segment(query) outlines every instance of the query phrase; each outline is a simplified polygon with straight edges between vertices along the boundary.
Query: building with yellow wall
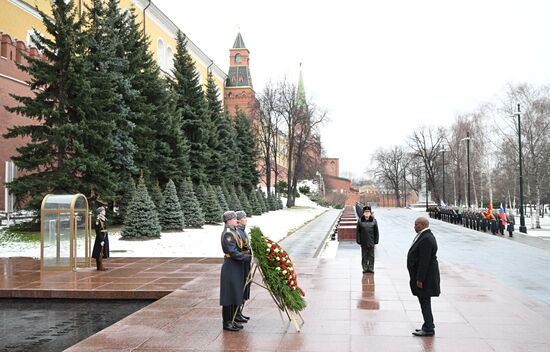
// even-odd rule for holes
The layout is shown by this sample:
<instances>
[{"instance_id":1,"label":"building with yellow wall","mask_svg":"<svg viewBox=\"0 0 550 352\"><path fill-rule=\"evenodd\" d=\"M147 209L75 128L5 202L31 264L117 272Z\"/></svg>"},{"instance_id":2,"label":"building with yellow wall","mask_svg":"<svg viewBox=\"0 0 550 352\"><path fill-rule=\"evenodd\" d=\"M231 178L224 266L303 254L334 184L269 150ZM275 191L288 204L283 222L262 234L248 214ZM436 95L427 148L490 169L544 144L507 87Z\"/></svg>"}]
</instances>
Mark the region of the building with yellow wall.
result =
<instances>
[{"instance_id":1,"label":"building with yellow wall","mask_svg":"<svg viewBox=\"0 0 550 352\"><path fill-rule=\"evenodd\" d=\"M0 211L11 211L13 204L13 198L5 186L5 182L9 182L16 177L17 171L11 159L16 153L16 148L27 143L24 139L12 140L6 140L2 136L11 126L32 123L29 120L6 111L2 106L13 106L15 102L10 94L25 95L31 94L28 83L29 76L17 68L15 64L25 64L26 60L22 53L33 56L41 56L33 46L32 40L33 28L39 32L46 34L45 27L37 8L49 15L51 11L50 0L0 0L0 37L1 41L0 52ZM150 49L163 73L169 75L173 66L173 59L176 48L176 36L179 28L150 0L120 0L121 9L134 9L138 20L143 27L150 40ZM212 72L222 100L224 96L224 86L227 76L191 39L187 37L187 48L194 61L202 83L206 84L208 69ZM85 10L85 4L88 0L75 0L75 6L81 15Z\"/></svg>"},{"instance_id":2,"label":"building with yellow wall","mask_svg":"<svg viewBox=\"0 0 550 352\"><path fill-rule=\"evenodd\" d=\"M175 53L178 28L151 0L120 0L120 9L135 9L138 19L145 28L146 33L150 40L150 50L154 55L161 70L166 73L170 72L173 66L173 57ZM48 14L50 13L50 0L0 0L0 32L10 35L13 40L17 39L25 42L27 46L32 45L31 35L33 27L44 34L45 30L36 7ZM220 92L223 92L227 74L214 63L191 39L187 37L188 41L187 48L194 60L202 82L206 83L208 69L210 69ZM75 5L81 14L85 10L84 0L76 0Z\"/></svg>"}]
</instances>

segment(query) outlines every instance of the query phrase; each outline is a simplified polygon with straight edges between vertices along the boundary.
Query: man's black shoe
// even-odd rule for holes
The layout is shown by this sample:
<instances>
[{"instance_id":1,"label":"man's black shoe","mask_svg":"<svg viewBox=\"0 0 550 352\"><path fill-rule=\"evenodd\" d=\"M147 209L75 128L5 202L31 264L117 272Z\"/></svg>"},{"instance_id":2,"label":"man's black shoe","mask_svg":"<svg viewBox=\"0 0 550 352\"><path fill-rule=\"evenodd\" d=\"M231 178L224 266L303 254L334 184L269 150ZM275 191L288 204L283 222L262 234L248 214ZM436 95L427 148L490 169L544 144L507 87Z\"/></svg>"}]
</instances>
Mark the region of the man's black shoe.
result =
<instances>
[{"instance_id":1,"label":"man's black shoe","mask_svg":"<svg viewBox=\"0 0 550 352\"><path fill-rule=\"evenodd\" d=\"M243 325L235 321L234 323L233 321L233 326L239 329L243 329Z\"/></svg>"},{"instance_id":2,"label":"man's black shoe","mask_svg":"<svg viewBox=\"0 0 550 352\"><path fill-rule=\"evenodd\" d=\"M223 330L232 331L236 332L241 330L232 324L230 323L224 323L223 326Z\"/></svg>"},{"instance_id":3,"label":"man's black shoe","mask_svg":"<svg viewBox=\"0 0 550 352\"><path fill-rule=\"evenodd\" d=\"M242 317L238 315L235 318L235 322L242 323L246 323L249 321L247 320Z\"/></svg>"},{"instance_id":4,"label":"man's black shoe","mask_svg":"<svg viewBox=\"0 0 550 352\"><path fill-rule=\"evenodd\" d=\"M435 332L433 331L426 331L422 330L418 331L418 329L411 333L415 336L421 336L419 337L428 336L434 336Z\"/></svg>"},{"instance_id":5,"label":"man's black shoe","mask_svg":"<svg viewBox=\"0 0 550 352\"><path fill-rule=\"evenodd\" d=\"M250 318L246 316L241 313L239 313L236 315L242 319L244 319L248 321Z\"/></svg>"}]
</instances>

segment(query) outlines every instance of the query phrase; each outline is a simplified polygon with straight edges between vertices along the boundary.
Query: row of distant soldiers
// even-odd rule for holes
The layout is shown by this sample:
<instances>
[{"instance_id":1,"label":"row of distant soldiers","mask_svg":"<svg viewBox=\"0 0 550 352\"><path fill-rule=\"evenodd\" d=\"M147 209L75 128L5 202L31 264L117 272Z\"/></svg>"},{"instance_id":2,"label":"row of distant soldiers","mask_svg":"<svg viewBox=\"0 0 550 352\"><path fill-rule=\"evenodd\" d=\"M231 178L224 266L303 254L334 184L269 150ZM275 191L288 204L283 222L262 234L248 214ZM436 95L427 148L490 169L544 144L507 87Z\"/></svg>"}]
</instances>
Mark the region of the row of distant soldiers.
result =
<instances>
[{"instance_id":1,"label":"row of distant soldiers","mask_svg":"<svg viewBox=\"0 0 550 352\"><path fill-rule=\"evenodd\" d=\"M515 221L514 215L509 211L507 215L504 211L490 209L468 210L463 210L461 213L458 208L435 206L428 209L430 217L451 223L461 225L474 230L486 232L489 231L494 235L504 235L505 229L508 233L510 238L513 236Z\"/></svg>"}]
</instances>

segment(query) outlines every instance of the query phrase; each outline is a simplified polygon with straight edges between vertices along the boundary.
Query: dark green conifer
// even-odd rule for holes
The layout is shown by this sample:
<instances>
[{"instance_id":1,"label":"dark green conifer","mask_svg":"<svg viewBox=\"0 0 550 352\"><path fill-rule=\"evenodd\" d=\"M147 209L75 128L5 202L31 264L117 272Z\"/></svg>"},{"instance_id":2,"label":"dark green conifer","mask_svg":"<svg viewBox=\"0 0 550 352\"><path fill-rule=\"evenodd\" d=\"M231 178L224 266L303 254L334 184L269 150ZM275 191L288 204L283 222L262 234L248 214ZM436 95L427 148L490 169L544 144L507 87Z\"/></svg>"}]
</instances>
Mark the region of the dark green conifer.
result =
<instances>
[{"instance_id":1,"label":"dark green conifer","mask_svg":"<svg viewBox=\"0 0 550 352\"><path fill-rule=\"evenodd\" d=\"M179 197L181 208L184 214L185 223L186 227L193 228L201 228L205 223L204 215L200 204L197 199L193 190L192 184L190 180L184 180L180 187Z\"/></svg>"},{"instance_id":2,"label":"dark green conifer","mask_svg":"<svg viewBox=\"0 0 550 352\"><path fill-rule=\"evenodd\" d=\"M205 217L206 223L211 224L216 224L222 222L222 216L223 212L218 202L218 199L212 187L210 185L208 186L207 197L205 207Z\"/></svg>"},{"instance_id":3,"label":"dark green conifer","mask_svg":"<svg viewBox=\"0 0 550 352\"><path fill-rule=\"evenodd\" d=\"M173 230L177 231L181 231L185 225L183 211L182 213L175 185L173 181L170 179L165 188L162 201L159 212L159 220L162 230L166 231Z\"/></svg>"},{"instance_id":4,"label":"dark green conifer","mask_svg":"<svg viewBox=\"0 0 550 352\"><path fill-rule=\"evenodd\" d=\"M158 216L156 208L148 193L143 177L140 177L136 191L132 200L129 205L124 223L124 227L121 234L123 239L154 237L160 237L161 228L158 220Z\"/></svg>"}]
</instances>

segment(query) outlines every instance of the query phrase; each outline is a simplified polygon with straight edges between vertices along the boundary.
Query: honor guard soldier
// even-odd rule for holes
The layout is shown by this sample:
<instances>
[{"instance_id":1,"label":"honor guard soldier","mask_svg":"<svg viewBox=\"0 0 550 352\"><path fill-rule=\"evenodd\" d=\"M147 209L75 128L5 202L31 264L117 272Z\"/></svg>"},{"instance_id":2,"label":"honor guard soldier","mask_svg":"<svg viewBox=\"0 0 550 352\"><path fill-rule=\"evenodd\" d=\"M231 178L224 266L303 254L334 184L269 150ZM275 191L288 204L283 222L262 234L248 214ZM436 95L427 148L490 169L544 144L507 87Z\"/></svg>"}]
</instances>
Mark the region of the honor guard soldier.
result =
<instances>
[{"instance_id":1,"label":"honor guard soldier","mask_svg":"<svg viewBox=\"0 0 550 352\"><path fill-rule=\"evenodd\" d=\"M237 218L237 229L243 241L243 254L251 254L250 239L246 232L247 218L246 212L241 210L236 212ZM239 321L244 322L248 321L250 318L242 314L242 312L244 305L244 301L242 306L240 306L236 317ZM244 278L245 284L247 280L250 272L251 263L247 262L243 263ZM246 302L250 297L250 282L244 287L243 300Z\"/></svg>"},{"instance_id":2,"label":"honor guard soldier","mask_svg":"<svg viewBox=\"0 0 550 352\"><path fill-rule=\"evenodd\" d=\"M96 209L98 214L94 226L96 235L92 253L92 258L96 259L97 270L105 271L108 269L103 267L103 259L109 258L109 243L107 227L107 220L105 216L105 207L100 207Z\"/></svg>"},{"instance_id":3,"label":"honor guard soldier","mask_svg":"<svg viewBox=\"0 0 550 352\"><path fill-rule=\"evenodd\" d=\"M237 230L237 214L233 211L228 211L223 214L223 219L225 226L221 236L221 244L224 255L224 262L221 269L220 284L220 304L222 307L223 329L230 331L238 331L244 327L238 323L243 321L237 315L237 310L239 306L243 304L244 290L244 263L250 263L252 258L251 254L245 254L244 242Z\"/></svg>"}]
</instances>

